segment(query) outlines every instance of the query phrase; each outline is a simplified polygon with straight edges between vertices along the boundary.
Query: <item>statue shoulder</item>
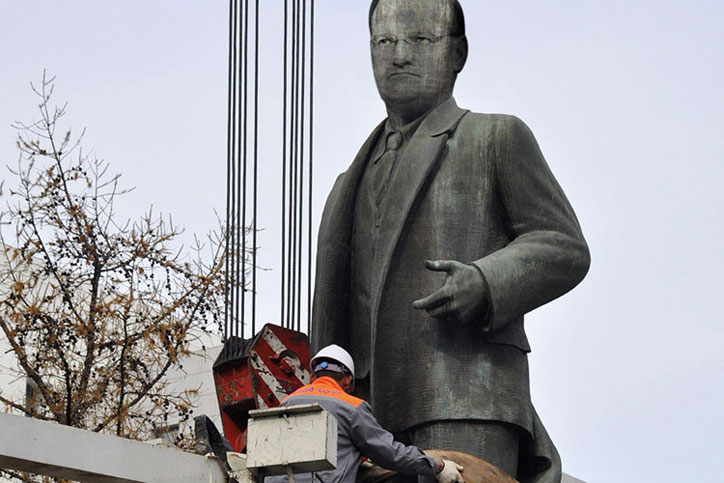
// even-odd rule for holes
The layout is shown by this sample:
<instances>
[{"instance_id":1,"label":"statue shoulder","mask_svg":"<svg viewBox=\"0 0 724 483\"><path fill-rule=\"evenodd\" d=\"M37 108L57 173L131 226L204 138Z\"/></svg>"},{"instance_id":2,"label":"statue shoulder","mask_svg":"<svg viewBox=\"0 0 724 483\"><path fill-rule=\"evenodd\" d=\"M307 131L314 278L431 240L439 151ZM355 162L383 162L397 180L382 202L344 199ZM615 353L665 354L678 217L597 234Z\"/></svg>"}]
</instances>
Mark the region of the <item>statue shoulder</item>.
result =
<instances>
[{"instance_id":1,"label":"statue shoulder","mask_svg":"<svg viewBox=\"0 0 724 483\"><path fill-rule=\"evenodd\" d=\"M499 139L508 139L533 138L532 132L526 123L521 119L515 115L501 114L493 114L496 131Z\"/></svg>"},{"instance_id":2,"label":"statue shoulder","mask_svg":"<svg viewBox=\"0 0 724 483\"><path fill-rule=\"evenodd\" d=\"M346 177L349 175L349 169L344 172L338 175L327 197L327 200L325 204L325 212L327 206L330 206L334 204L342 192Z\"/></svg>"},{"instance_id":3,"label":"statue shoulder","mask_svg":"<svg viewBox=\"0 0 724 483\"><path fill-rule=\"evenodd\" d=\"M488 127L496 129L500 129L509 131L516 130L529 130L525 122L515 115L496 113L483 113L470 111L463 117L463 122L478 127Z\"/></svg>"},{"instance_id":4,"label":"statue shoulder","mask_svg":"<svg viewBox=\"0 0 724 483\"><path fill-rule=\"evenodd\" d=\"M484 140L486 144L491 143L494 145L506 145L513 144L531 147L537 145L534 134L525 122L515 115L495 113L483 113L469 112L462 120L460 127L469 134L474 134L480 139Z\"/></svg>"},{"instance_id":5,"label":"statue shoulder","mask_svg":"<svg viewBox=\"0 0 724 483\"><path fill-rule=\"evenodd\" d=\"M480 149L488 149L492 146L511 142L511 140L519 137L521 133L530 132L524 122L516 116L506 114L490 113L484 113L468 111L462 118L457 126L454 136L458 138L466 141L466 145L469 144L476 146ZM477 140L477 142L469 142L473 140Z\"/></svg>"}]
</instances>

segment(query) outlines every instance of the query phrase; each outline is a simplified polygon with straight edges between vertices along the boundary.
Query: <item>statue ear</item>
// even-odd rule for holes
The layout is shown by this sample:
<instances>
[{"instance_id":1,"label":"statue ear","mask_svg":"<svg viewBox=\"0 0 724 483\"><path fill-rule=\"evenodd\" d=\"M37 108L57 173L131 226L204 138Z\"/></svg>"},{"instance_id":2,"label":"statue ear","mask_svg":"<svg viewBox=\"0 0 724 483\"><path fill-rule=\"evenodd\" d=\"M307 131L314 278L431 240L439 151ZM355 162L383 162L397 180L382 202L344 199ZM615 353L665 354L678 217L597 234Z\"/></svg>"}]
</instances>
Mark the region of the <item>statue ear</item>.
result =
<instances>
[{"instance_id":1,"label":"statue ear","mask_svg":"<svg viewBox=\"0 0 724 483\"><path fill-rule=\"evenodd\" d=\"M462 35L461 37L456 38L455 47L455 74L459 74L463 69L467 59L468 53L468 42L466 36Z\"/></svg>"}]
</instances>

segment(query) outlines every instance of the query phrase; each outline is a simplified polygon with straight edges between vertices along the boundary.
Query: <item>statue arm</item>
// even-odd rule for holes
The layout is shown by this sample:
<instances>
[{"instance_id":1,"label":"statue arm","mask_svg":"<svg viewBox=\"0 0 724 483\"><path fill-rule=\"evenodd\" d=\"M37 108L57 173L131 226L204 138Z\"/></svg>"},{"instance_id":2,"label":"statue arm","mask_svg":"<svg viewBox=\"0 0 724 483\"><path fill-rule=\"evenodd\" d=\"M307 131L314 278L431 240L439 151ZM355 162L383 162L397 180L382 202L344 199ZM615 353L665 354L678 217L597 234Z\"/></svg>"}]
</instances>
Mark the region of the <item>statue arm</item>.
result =
<instances>
[{"instance_id":1,"label":"statue arm","mask_svg":"<svg viewBox=\"0 0 724 483\"><path fill-rule=\"evenodd\" d=\"M345 179L346 172L338 176L325 204L321 219L318 237L315 284L310 332L312 352L316 352L322 348L333 343L345 347L349 347L349 335L345 323L346 319L344 311L348 294L348 257L339 256L345 254L349 241L340 234L345 233L340 217L338 205Z\"/></svg>"},{"instance_id":2,"label":"statue arm","mask_svg":"<svg viewBox=\"0 0 724 483\"><path fill-rule=\"evenodd\" d=\"M568 292L583 279L590 265L590 255L575 214L563 191L551 172L531 131L520 119L510 116L505 116L498 120L495 143L495 163L498 189L513 238L510 244L472 263L479 269L488 292L488 303L483 328L493 331L502 327L508 322Z\"/></svg>"}]
</instances>

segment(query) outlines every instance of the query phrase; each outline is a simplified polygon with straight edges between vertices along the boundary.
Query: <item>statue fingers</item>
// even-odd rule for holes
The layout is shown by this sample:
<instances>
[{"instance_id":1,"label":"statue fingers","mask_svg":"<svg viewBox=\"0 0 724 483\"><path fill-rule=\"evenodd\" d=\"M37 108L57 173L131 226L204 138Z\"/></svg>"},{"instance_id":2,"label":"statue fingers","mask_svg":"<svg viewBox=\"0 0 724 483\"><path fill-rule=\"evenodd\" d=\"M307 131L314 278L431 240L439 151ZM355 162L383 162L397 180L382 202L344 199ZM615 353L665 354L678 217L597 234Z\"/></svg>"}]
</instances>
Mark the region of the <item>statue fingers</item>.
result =
<instances>
[{"instance_id":1,"label":"statue fingers","mask_svg":"<svg viewBox=\"0 0 724 483\"><path fill-rule=\"evenodd\" d=\"M448 303L433 309L427 310L428 314L432 317L438 320L452 320L456 319L456 313L454 309L453 304Z\"/></svg>"},{"instance_id":2,"label":"statue fingers","mask_svg":"<svg viewBox=\"0 0 724 483\"><path fill-rule=\"evenodd\" d=\"M428 270L435 271L443 271L451 274L458 268L459 262L451 260L439 260L433 261L427 260L425 262L425 266Z\"/></svg>"},{"instance_id":3,"label":"statue fingers","mask_svg":"<svg viewBox=\"0 0 724 483\"><path fill-rule=\"evenodd\" d=\"M417 300L412 303L413 308L420 310L425 310L429 311L445 304L449 301L451 297L449 291L445 286L432 294L422 299Z\"/></svg>"},{"instance_id":4,"label":"statue fingers","mask_svg":"<svg viewBox=\"0 0 724 483\"><path fill-rule=\"evenodd\" d=\"M439 320L443 320L459 322L464 322L464 315L460 305L456 300L452 299L450 301L443 305L432 310L428 310L428 314Z\"/></svg>"}]
</instances>

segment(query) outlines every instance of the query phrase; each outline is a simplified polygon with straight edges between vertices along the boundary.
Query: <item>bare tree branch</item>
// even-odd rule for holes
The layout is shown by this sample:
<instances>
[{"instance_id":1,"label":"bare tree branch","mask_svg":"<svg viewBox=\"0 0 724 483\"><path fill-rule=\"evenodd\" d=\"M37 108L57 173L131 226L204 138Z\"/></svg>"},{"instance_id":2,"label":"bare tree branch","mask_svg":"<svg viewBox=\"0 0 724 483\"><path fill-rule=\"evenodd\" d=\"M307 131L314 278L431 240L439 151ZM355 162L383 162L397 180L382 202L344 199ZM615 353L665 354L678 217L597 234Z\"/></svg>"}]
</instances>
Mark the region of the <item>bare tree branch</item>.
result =
<instances>
[{"instance_id":1,"label":"bare tree branch","mask_svg":"<svg viewBox=\"0 0 724 483\"><path fill-rule=\"evenodd\" d=\"M18 148L21 155L17 167L9 168L17 183L0 196L6 196L7 208L0 213L0 240L3 250L0 277L0 326L17 361L17 370L38 386L38 404L28 405L19 397L0 396L0 406L42 419L54 420L63 424L132 437L148 436L156 426L165 426L170 414L187 419L194 390L174 394L166 381L169 371L180 369L184 357L189 354L192 332L221 319L218 312L223 306L224 261L225 251L222 234L215 234L204 244L196 237L191 251L178 243L181 232L170 216L159 216L151 210L136 220L117 219L116 206L120 196L131 191L120 186L120 175L111 173L108 163L84 151L81 143L85 130L77 136L60 124L67 112L67 104L51 105L55 79L44 74L41 84L31 86L40 100L39 119L30 123L16 122ZM13 226L14 235L5 234Z\"/></svg>"}]
</instances>

